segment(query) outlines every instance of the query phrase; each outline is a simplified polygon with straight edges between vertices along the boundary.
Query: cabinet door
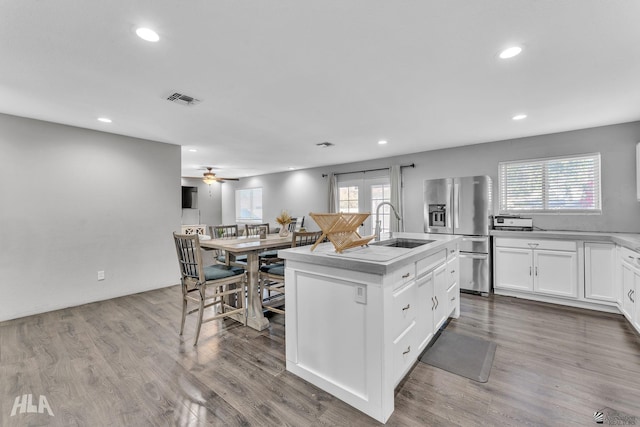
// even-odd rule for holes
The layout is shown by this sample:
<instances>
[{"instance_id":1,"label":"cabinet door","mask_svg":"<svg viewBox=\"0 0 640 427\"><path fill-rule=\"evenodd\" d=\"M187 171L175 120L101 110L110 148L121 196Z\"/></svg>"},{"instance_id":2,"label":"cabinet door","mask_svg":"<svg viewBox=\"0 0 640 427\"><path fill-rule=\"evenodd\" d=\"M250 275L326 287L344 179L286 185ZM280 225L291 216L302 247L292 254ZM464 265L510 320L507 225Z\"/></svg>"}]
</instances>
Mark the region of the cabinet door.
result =
<instances>
[{"instance_id":1,"label":"cabinet door","mask_svg":"<svg viewBox=\"0 0 640 427\"><path fill-rule=\"evenodd\" d=\"M420 353L423 350L431 339L433 335L433 308L435 305L433 290L433 273L429 271L429 273L417 279L418 295L418 308L416 316L416 337L418 344L418 349Z\"/></svg>"},{"instance_id":2,"label":"cabinet door","mask_svg":"<svg viewBox=\"0 0 640 427\"><path fill-rule=\"evenodd\" d=\"M534 250L534 291L550 295L577 298L577 254L574 252L568 252L545 250Z\"/></svg>"},{"instance_id":3,"label":"cabinet door","mask_svg":"<svg viewBox=\"0 0 640 427\"><path fill-rule=\"evenodd\" d=\"M601 301L616 302L619 291L617 291L615 279L615 244L603 242L585 242L584 246L585 268L585 298L597 300Z\"/></svg>"},{"instance_id":4,"label":"cabinet door","mask_svg":"<svg viewBox=\"0 0 640 427\"><path fill-rule=\"evenodd\" d=\"M640 291L640 271L634 269L634 288L632 294L631 292L633 306L632 311L632 317L633 321L632 322L636 329L640 332L640 302L638 302L638 291Z\"/></svg>"},{"instance_id":5,"label":"cabinet door","mask_svg":"<svg viewBox=\"0 0 640 427\"><path fill-rule=\"evenodd\" d=\"M633 323L634 317L637 310L634 310L636 297L634 297L635 287L635 273L633 268L626 262L622 262L622 282L623 290L621 310L628 320Z\"/></svg>"},{"instance_id":6,"label":"cabinet door","mask_svg":"<svg viewBox=\"0 0 640 427\"><path fill-rule=\"evenodd\" d=\"M532 260L532 251L528 249L503 247L496 247L495 252L495 288L509 289L523 291L533 291Z\"/></svg>"},{"instance_id":7,"label":"cabinet door","mask_svg":"<svg viewBox=\"0 0 640 427\"><path fill-rule=\"evenodd\" d=\"M448 316L448 309L449 305L447 300L448 278L446 265L442 265L433 271L433 278L434 300L435 304L433 314L434 330L437 330L446 320Z\"/></svg>"}]
</instances>

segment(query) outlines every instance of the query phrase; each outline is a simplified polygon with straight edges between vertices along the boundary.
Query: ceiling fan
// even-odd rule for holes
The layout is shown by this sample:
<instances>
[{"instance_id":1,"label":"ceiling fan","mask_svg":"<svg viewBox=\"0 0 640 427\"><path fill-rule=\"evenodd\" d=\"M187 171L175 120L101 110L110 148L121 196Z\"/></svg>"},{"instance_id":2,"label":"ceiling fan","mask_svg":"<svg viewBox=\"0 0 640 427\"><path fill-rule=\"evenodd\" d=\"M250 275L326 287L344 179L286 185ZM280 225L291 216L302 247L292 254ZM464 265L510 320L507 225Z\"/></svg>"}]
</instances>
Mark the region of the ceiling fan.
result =
<instances>
[{"instance_id":1,"label":"ceiling fan","mask_svg":"<svg viewBox=\"0 0 640 427\"><path fill-rule=\"evenodd\" d=\"M215 182L234 181L239 181L239 179L237 178L227 178L217 177L215 173L212 172L213 167L206 167L207 171L203 175L203 180L206 184L210 185Z\"/></svg>"}]
</instances>

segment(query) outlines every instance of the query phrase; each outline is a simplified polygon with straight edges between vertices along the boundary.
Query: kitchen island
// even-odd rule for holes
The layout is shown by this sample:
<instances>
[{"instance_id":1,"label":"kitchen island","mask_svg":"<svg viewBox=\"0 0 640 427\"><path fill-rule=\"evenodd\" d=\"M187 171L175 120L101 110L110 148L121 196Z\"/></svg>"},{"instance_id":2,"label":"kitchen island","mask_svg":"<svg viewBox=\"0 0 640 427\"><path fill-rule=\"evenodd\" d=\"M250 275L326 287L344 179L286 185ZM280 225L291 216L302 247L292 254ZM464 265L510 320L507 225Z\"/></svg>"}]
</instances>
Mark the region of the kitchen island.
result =
<instances>
[{"instance_id":1,"label":"kitchen island","mask_svg":"<svg viewBox=\"0 0 640 427\"><path fill-rule=\"evenodd\" d=\"M394 233L393 238L336 253L332 243L323 243L312 252L308 246L278 251L278 255L286 261L285 275L286 297L286 369L353 406L381 422L386 422L394 408L394 389L409 371L447 318L459 316L458 258L458 236L415 233Z\"/></svg>"}]
</instances>

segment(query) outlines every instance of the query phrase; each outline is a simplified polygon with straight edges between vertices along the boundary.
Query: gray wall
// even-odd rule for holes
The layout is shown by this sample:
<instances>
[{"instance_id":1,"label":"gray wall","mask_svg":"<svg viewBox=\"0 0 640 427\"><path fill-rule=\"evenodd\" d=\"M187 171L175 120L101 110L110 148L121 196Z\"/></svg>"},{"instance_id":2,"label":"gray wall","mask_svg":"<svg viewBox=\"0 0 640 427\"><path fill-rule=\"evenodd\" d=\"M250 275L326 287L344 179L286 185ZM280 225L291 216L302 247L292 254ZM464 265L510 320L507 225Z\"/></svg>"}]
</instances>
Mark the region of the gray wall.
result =
<instances>
[{"instance_id":1,"label":"gray wall","mask_svg":"<svg viewBox=\"0 0 640 427\"><path fill-rule=\"evenodd\" d=\"M640 204L636 199L635 178L635 144L640 141L640 121L623 124L510 140L419 153L371 161L260 176L241 180L234 188L263 187L264 219L272 223L282 208L287 208L293 216L312 211L326 212L328 205L327 197L328 187L327 179L320 176L325 172L342 172L415 163L415 168L403 168L405 230L415 232L423 232L422 186L425 179L445 177L477 175L490 175L494 183L494 208L497 213L497 174L499 161L548 157L597 152L601 152L603 210L602 215L534 215L534 225L543 229L621 232L640 232ZM234 223L234 193L230 185L222 194L223 207L222 216L224 222ZM318 229L310 219L306 224L310 229Z\"/></svg>"},{"instance_id":2,"label":"gray wall","mask_svg":"<svg viewBox=\"0 0 640 427\"><path fill-rule=\"evenodd\" d=\"M179 276L174 248L170 236L180 225L180 147L29 119L0 114L0 320L4 320L134 293L178 283ZM97 281L97 270L105 270L106 280Z\"/></svg>"}]
</instances>

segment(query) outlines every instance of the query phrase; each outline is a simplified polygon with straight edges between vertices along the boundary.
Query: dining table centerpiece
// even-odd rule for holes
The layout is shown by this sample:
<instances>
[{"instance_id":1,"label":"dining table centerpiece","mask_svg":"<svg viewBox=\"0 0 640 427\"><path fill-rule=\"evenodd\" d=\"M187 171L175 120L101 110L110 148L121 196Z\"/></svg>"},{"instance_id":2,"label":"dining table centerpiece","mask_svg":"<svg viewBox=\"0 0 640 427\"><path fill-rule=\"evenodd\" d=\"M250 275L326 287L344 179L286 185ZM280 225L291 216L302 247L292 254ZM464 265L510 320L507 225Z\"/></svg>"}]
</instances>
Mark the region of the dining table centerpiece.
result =
<instances>
[{"instance_id":1,"label":"dining table centerpiece","mask_svg":"<svg viewBox=\"0 0 640 427\"><path fill-rule=\"evenodd\" d=\"M289 235L289 230L288 225L292 222L292 218L286 210L283 210L280 215L276 217L276 221L281 227L279 233L280 237L285 237Z\"/></svg>"}]
</instances>

